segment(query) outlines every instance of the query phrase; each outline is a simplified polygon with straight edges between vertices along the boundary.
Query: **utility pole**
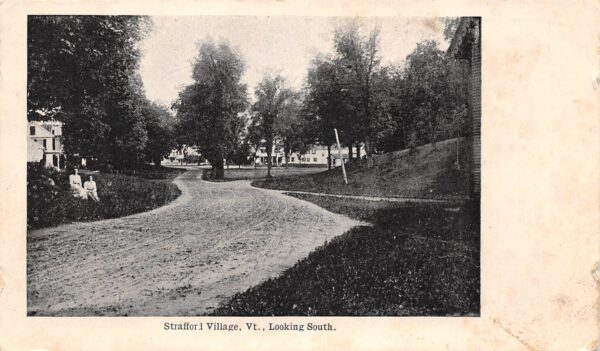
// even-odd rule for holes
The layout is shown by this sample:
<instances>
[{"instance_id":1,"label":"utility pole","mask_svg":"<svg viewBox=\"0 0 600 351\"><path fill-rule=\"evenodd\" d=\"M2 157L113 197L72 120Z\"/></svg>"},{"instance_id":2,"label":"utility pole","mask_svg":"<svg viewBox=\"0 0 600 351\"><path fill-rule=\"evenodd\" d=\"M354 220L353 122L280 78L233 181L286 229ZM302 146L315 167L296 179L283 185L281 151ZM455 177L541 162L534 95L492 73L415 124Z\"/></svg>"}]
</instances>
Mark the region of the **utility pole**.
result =
<instances>
[{"instance_id":1,"label":"utility pole","mask_svg":"<svg viewBox=\"0 0 600 351\"><path fill-rule=\"evenodd\" d=\"M341 162L341 165L343 173L344 181L347 186L348 184L347 176L346 174L344 161L341 156L341 147L340 145L338 133L336 128L334 128L335 135L338 149L338 156Z\"/></svg>"}]
</instances>

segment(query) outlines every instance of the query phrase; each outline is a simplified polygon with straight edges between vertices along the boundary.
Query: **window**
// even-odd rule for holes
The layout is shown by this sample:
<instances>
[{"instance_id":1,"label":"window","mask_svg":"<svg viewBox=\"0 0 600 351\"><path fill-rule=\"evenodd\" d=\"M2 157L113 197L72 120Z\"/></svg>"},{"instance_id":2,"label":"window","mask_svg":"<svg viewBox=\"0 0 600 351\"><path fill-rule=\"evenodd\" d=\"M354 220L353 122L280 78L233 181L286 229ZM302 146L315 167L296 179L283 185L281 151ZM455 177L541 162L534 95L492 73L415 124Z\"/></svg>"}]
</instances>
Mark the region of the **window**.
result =
<instances>
[{"instance_id":1,"label":"window","mask_svg":"<svg viewBox=\"0 0 600 351\"><path fill-rule=\"evenodd\" d=\"M316 156L314 159L313 157L313 162L318 162Z\"/></svg>"},{"instance_id":2,"label":"window","mask_svg":"<svg viewBox=\"0 0 600 351\"><path fill-rule=\"evenodd\" d=\"M35 135L35 126L31 126L30 129L30 135Z\"/></svg>"},{"instance_id":3,"label":"window","mask_svg":"<svg viewBox=\"0 0 600 351\"><path fill-rule=\"evenodd\" d=\"M46 139L43 139L42 142L43 147L46 148L47 144Z\"/></svg>"},{"instance_id":4,"label":"window","mask_svg":"<svg viewBox=\"0 0 600 351\"><path fill-rule=\"evenodd\" d=\"M316 150L313 149L312 152L312 154L316 154Z\"/></svg>"},{"instance_id":5,"label":"window","mask_svg":"<svg viewBox=\"0 0 600 351\"><path fill-rule=\"evenodd\" d=\"M295 160L295 158L293 157L291 157L291 162L294 162Z\"/></svg>"},{"instance_id":6,"label":"window","mask_svg":"<svg viewBox=\"0 0 600 351\"><path fill-rule=\"evenodd\" d=\"M321 157L325 157L325 154L323 153L322 152Z\"/></svg>"},{"instance_id":7,"label":"window","mask_svg":"<svg viewBox=\"0 0 600 351\"><path fill-rule=\"evenodd\" d=\"M51 132L54 136L55 133L55 130L53 129L52 128Z\"/></svg>"},{"instance_id":8,"label":"window","mask_svg":"<svg viewBox=\"0 0 600 351\"><path fill-rule=\"evenodd\" d=\"M52 140L52 150L56 150L56 140L54 137Z\"/></svg>"}]
</instances>

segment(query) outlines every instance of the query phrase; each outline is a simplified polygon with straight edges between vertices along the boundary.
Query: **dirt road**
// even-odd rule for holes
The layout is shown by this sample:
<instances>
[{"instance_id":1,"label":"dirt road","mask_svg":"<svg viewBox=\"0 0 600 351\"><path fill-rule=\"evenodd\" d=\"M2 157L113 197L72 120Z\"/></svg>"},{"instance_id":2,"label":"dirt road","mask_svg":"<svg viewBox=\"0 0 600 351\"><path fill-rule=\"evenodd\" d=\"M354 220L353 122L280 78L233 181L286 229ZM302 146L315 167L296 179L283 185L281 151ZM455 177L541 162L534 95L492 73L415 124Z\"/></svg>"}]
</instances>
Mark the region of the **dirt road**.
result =
<instances>
[{"instance_id":1,"label":"dirt road","mask_svg":"<svg viewBox=\"0 0 600 351\"><path fill-rule=\"evenodd\" d=\"M67 225L33 231L28 234L28 314L33 315L68 316L73 315L152 315L171 316L200 315L208 312L234 293L242 291L280 273L326 241L342 233L359 222L326 211L310 203L272 191L254 188L246 181L216 183L201 181L199 171L190 171L175 179L183 194L174 202L156 210L123 218Z\"/></svg>"}]
</instances>

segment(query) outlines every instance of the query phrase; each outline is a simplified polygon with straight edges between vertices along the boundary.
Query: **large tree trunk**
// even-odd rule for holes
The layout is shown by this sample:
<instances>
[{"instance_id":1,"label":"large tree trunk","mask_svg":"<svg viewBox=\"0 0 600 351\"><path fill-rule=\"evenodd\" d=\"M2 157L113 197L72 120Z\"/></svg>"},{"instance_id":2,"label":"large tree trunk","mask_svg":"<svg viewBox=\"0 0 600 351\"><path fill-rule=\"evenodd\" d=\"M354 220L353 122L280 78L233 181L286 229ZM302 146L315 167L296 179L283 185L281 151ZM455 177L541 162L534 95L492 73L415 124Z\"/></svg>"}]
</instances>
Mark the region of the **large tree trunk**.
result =
<instances>
[{"instance_id":1,"label":"large tree trunk","mask_svg":"<svg viewBox=\"0 0 600 351\"><path fill-rule=\"evenodd\" d=\"M271 174L272 160L272 154L268 149L267 152L267 178L271 178Z\"/></svg>"},{"instance_id":2,"label":"large tree trunk","mask_svg":"<svg viewBox=\"0 0 600 351\"><path fill-rule=\"evenodd\" d=\"M332 167L331 162L331 145L329 145L327 146L328 158L328 170L331 170Z\"/></svg>"},{"instance_id":3,"label":"large tree trunk","mask_svg":"<svg viewBox=\"0 0 600 351\"><path fill-rule=\"evenodd\" d=\"M361 154L360 149L360 145L358 142L355 146L356 150L356 158L357 158L359 162L357 163L362 164Z\"/></svg>"},{"instance_id":4,"label":"large tree trunk","mask_svg":"<svg viewBox=\"0 0 600 351\"><path fill-rule=\"evenodd\" d=\"M288 169L289 153L289 152L284 150L285 165L285 169Z\"/></svg>"},{"instance_id":5,"label":"large tree trunk","mask_svg":"<svg viewBox=\"0 0 600 351\"><path fill-rule=\"evenodd\" d=\"M353 147L351 143L350 143L348 147L348 161L351 161L353 158Z\"/></svg>"},{"instance_id":6,"label":"large tree trunk","mask_svg":"<svg viewBox=\"0 0 600 351\"><path fill-rule=\"evenodd\" d=\"M222 156L215 161L215 179L224 179L224 164Z\"/></svg>"}]
</instances>

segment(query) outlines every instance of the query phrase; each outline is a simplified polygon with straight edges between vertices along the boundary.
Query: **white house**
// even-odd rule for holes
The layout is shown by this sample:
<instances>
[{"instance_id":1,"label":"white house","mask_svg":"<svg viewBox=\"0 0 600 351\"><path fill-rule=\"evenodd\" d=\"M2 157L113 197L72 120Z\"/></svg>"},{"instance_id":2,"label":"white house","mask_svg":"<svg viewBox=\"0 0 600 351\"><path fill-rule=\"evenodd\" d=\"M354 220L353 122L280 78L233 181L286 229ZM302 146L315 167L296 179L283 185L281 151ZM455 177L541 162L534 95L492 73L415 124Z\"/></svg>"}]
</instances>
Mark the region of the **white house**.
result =
<instances>
[{"instance_id":1,"label":"white house","mask_svg":"<svg viewBox=\"0 0 600 351\"><path fill-rule=\"evenodd\" d=\"M268 158L265 146L261 146L254 154L254 164L259 165L267 164ZM284 156L283 152L278 151L274 145L272 151L271 155L272 159L272 165L278 165L285 162L284 160Z\"/></svg>"},{"instance_id":2,"label":"white house","mask_svg":"<svg viewBox=\"0 0 600 351\"><path fill-rule=\"evenodd\" d=\"M201 155L196 147L184 145L181 149L173 149L170 153L166 158L162 160L162 163L167 164L175 164L180 165L186 163L186 156L194 158L198 158L202 159ZM201 162L201 164L206 164L206 162Z\"/></svg>"},{"instance_id":3,"label":"white house","mask_svg":"<svg viewBox=\"0 0 600 351\"><path fill-rule=\"evenodd\" d=\"M57 121L32 121L28 123L27 162L41 162L47 167L64 168L64 152L62 140L62 123Z\"/></svg>"},{"instance_id":4,"label":"white house","mask_svg":"<svg viewBox=\"0 0 600 351\"><path fill-rule=\"evenodd\" d=\"M289 164L314 164L327 165L328 163L327 159L328 155L327 146L317 145L313 145L305 154L293 153L291 154L289 160ZM344 164L348 159L348 148L342 147L339 153L337 146L332 146L330 149L330 154L332 161L332 166L339 166L343 160ZM367 154L362 146L359 149L361 158ZM339 158L341 153L341 159Z\"/></svg>"},{"instance_id":5,"label":"white house","mask_svg":"<svg viewBox=\"0 0 600 351\"><path fill-rule=\"evenodd\" d=\"M295 152L290 155L289 156L288 164L299 165L320 165L327 166L327 156L328 158L327 146L313 145L306 153L302 154ZM337 146L332 146L330 152L331 150L332 166L340 166L342 161L346 162L348 158L348 149L343 147L341 150L341 161L340 159ZM259 148L254 157L254 162L258 165L262 165L267 163L267 154L264 146ZM274 146L271 158L272 156L272 164L276 166L285 164L285 157L282 151L277 151ZM360 148L360 156L361 158L367 154L362 146Z\"/></svg>"}]
</instances>

